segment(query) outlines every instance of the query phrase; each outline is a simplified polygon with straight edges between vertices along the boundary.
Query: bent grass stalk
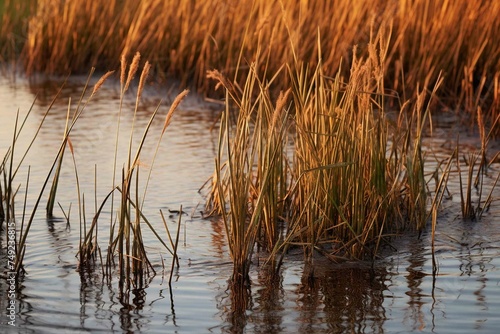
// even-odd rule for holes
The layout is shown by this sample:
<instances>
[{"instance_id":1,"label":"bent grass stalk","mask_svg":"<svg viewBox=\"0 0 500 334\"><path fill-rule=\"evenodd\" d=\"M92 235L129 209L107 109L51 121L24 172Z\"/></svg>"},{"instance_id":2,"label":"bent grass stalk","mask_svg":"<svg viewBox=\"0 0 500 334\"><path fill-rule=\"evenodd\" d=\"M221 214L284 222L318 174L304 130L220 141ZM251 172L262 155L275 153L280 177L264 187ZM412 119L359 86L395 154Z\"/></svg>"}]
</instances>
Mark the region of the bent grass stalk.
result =
<instances>
[{"instance_id":1,"label":"bent grass stalk","mask_svg":"<svg viewBox=\"0 0 500 334\"><path fill-rule=\"evenodd\" d=\"M144 188L143 199L142 198L141 210L145 201L146 195L151 177L151 175L153 168L159 149L162 139L167 129L170 124L172 117L175 111L178 107L182 101L188 94L190 90L184 90L175 98L166 115L163 127L156 146L155 152L150 165L148 177L146 179L146 184Z\"/></svg>"},{"instance_id":2,"label":"bent grass stalk","mask_svg":"<svg viewBox=\"0 0 500 334\"><path fill-rule=\"evenodd\" d=\"M68 133L68 126L70 119L71 98L69 98L68 105L65 128L63 135L63 148L59 156L52 184L50 191L48 200L46 208L46 214L49 218L53 216L53 210L56 200L56 196L58 184L64 156L66 145L69 138Z\"/></svg>"},{"instance_id":3,"label":"bent grass stalk","mask_svg":"<svg viewBox=\"0 0 500 334\"><path fill-rule=\"evenodd\" d=\"M160 210L160 214L167 234L169 241L173 251L173 257L171 266L170 270L169 283L170 289L171 287L172 280L173 276L173 271L176 264L178 268L179 266L179 259L177 255L178 242L179 240L181 224L181 218L183 213L182 206L182 204L179 210L179 216L175 241L173 240L165 218L162 210Z\"/></svg>"},{"instance_id":4,"label":"bent grass stalk","mask_svg":"<svg viewBox=\"0 0 500 334\"><path fill-rule=\"evenodd\" d=\"M3 217L0 221L1 223L5 219L8 223L15 213L11 205L13 200L12 193L12 183L19 169L22 165L25 159L37 137L47 117L55 102L60 94L64 84L63 84L56 94L47 108L38 126L22 156L17 164L16 168L13 170L14 152L18 139L21 134L25 124L36 102L36 96L18 129L16 125L12 145L7 151L0 166L0 174L3 174L3 177L5 193L0 202L0 212L3 212ZM11 161L8 166L9 171L9 175L6 173L7 161ZM16 116L16 124L19 116L19 110ZM2 187L0 183L0 193L2 193ZM5 208L4 210L3 202L5 202Z\"/></svg>"},{"instance_id":5,"label":"bent grass stalk","mask_svg":"<svg viewBox=\"0 0 500 334\"><path fill-rule=\"evenodd\" d=\"M448 161L442 173L442 175L437 182L436 187L435 194L431 204L429 215L431 218L431 240L432 256L433 274L437 274L438 270L438 263L435 257L435 239L437 223L439 209L443 201L444 195L446 191L446 187L450 175L451 165L454 158L458 153L458 146L453 153L448 159Z\"/></svg>"},{"instance_id":6,"label":"bent grass stalk","mask_svg":"<svg viewBox=\"0 0 500 334\"><path fill-rule=\"evenodd\" d=\"M51 188L49 195L47 204L46 209L46 213L48 217L53 217L53 209L56 201L56 197L57 189L65 151L68 139L69 139L68 126L70 120L71 98L69 100L65 127L62 144L62 150L60 153ZM74 113L71 121L73 125L80 112L80 108L85 108L85 106L89 101L97 92L103 84L115 71L108 71L98 80L94 86L89 98L83 106L84 99L92 74L88 76L87 81L82 91L81 95L74 112Z\"/></svg>"},{"instance_id":7,"label":"bent grass stalk","mask_svg":"<svg viewBox=\"0 0 500 334\"><path fill-rule=\"evenodd\" d=\"M19 109L16 115L12 144L7 151L0 166L0 200L0 226L5 220L8 225L14 223L15 230L20 232L15 234L16 250L16 258L15 269L16 275L20 275L22 270L22 264L25 252L25 247L20 247L18 240L23 238L23 234L27 234L28 229L24 230L24 226L26 215L26 210L30 171L30 167L28 166L26 185L26 190L24 200L23 210L20 228L18 230L15 215L15 197L17 190L14 191L13 186L14 179L23 163L23 162L37 137L40 130L46 118L62 88L62 86L47 108L33 136L15 168L14 167L14 158L17 142L36 101L36 97L18 128L19 113ZM1 184L2 179L4 185Z\"/></svg>"}]
</instances>

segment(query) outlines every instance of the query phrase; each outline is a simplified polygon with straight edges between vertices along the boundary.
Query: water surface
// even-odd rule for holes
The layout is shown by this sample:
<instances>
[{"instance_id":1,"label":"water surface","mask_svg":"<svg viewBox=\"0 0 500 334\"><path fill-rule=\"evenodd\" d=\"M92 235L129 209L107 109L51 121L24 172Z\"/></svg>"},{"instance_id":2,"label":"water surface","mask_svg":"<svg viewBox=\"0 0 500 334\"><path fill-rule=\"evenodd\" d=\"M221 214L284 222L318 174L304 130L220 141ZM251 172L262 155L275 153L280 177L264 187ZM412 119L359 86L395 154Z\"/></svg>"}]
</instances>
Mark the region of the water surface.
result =
<instances>
[{"instance_id":1,"label":"water surface","mask_svg":"<svg viewBox=\"0 0 500 334\"><path fill-rule=\"evenodd\" d=\"M204 199L199 189L212 173L217 133L216 124L221 106L207 104L193 94L179 108L161 144L157 160L151 165L157 140L163 126L163 120L176 91L173 87L147 89L136 120L134 137L138 138L155 107L163 100L159 117L154 123L141 163L141 174L146 176L153 167L144 209L153 225L165 235L159 212L160 208L166 214L170 229L175 232L179 216L175 210L183 207L179 253L180 267L174 270L172 288L168 285L171 257L150 233L145 233L148 252L158 274L143 288L131 292L132 308L125 308L119 301L116 278L110 282L104 279L98 267L94 272L79 272L77 255L80 231L75 167L70 154L66 154L57 198L62 208L56 207L55 218L47 219L43 213L46 201L44 197L29 234L25 259L26 276L18 282L16 304L16 329L7 324L8 286L5 274L0 279L1 332L40 333L95 332L202 333L399 333L416 332L493 333L500 327L500 211L497 200L480 221L463 221L460 216L457 179L450 181L450 191L456 194L445 202L445 213L439 218L435 256L439 269L433 272L430 234L427 230L420 236L411 234L392 240L392 248L385 249L381 258L374 262L334 264L320 258L316 259L315 280L309 280L299 252L289 254L279 275L255 266L251 272L251 288L237 291L227 282L232 270L223 227L220 222L202 218ZM119 87L111 82L103 87L94 100L84 111L71 136L81 189L85 196L85 221L90 222L96 206L100 204L111 187L119 99ZM66 86L48 116L30 152L16 176L16 183L21 185L17 195L17 222L22 221L22 207L29 165L30 169L27 212L29 214L57 153L63 134L69 97L73 111L81 92L84 78L73 78ZM11 144L16 112L24 116L37 95L32 112L25 125L15 156L15 162L20 159L60 84L58 80L27 81L22 78L1 78L0 83L0 154L2 158ZM445 125L426 140L429 161L445 159L451 152L457 131L461 131L464 150L473 151L480 147L476 134L455 124ZM119 169L126 164L127 146L133 119L134 96L132 92L126 101L120 127ZM500 170L499 162L492 164L485 181L485 194ZM6 259L6 233L4 224L0 239L2 267ZM109 226L104 219L98 230L103 249ZM492 141L490 151L498 151L498 141ZM71 210L70 225L63 217ZM498 200L499 190L492 193Z\"/></svg>"}]
</instances>

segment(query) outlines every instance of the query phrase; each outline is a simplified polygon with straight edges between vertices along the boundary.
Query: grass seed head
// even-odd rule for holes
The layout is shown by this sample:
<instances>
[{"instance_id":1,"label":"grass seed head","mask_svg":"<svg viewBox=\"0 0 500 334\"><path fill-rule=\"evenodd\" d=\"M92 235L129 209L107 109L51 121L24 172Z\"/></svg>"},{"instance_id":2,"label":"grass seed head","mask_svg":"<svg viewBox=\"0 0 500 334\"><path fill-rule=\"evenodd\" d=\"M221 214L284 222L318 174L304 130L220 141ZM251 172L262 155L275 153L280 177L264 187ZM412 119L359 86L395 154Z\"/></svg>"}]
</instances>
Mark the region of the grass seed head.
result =
<instances>
[{"instance_id":1,"label":"grass seed head","mask_svg":"<svg viewBox=\"0 0 500 334\"><path fill-rule=\"evenodd\" d=\"M139 65L140 58L140 54L138 51L135 55L129 68L129 70L125 86L124 91L127 91L130 85L130 84L134 77L136 72L137 72Z\"/></svg>"},{"instance_id":2,"label":"grass seed head","mask_svg":"<svg viewBox=\"0 0 500 334\"><path fill-rule=\"evenodd\" d=\"M109 76L110 76L116 71L112 70L114 71L109 71L101 77L95 85L92 92L92 95L94 95L100 88Z\"/></svg>"},{"instance_id":3,"label":"grass seed head","mask_svg":"<svg viewBox=\"0 0 500 334\"><path fill-rule=\"evenodd\" d=\"M147 60L143 68L140 79L137 94L137 99L140 99L140 97L144 88L145 82L149 73L151 66L149 62Z\"/></svg>"},{"instance_id":4,"label":"grass seed head","mask_svg":"<svg viewBox=\"0 0 500 334\"><path fill-rule=\"evenodd\" d=\"M178 106L189 92L189 90L184 90L175 98L167 114L162 132L162 135L166 130L170 123L172 116L174 112L177 108Z\"/></svg>"},{"instance_id":5,"label":"grass seed head","mask_svg":"<svg viewBox=\"0 0 500 334\"><path fill-rule=\"evenodd\" d=\"M120 62L121 64L120 83L122 87L123 88L125 84L125 80L126 70L127 64L126 55L124 52L121 56Z\"/></svg>"}]
</instances>

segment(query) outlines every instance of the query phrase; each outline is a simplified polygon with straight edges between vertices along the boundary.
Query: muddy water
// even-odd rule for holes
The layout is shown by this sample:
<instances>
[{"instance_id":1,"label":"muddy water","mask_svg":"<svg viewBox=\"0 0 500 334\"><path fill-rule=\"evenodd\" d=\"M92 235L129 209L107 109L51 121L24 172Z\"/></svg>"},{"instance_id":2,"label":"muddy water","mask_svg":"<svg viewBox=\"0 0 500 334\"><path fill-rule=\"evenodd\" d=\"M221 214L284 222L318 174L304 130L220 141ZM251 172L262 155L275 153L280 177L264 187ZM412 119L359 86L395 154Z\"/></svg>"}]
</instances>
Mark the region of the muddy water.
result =
<instances>
[{"instance_id":1,"label":"muddy water","mask_svg":"<svg viewBox=\"0 0 500 334\"><path fill-rule=\"evenodd\" d=\"M131 291L132 308L125 308L119 301L116 280L106 281L99 270L83 273L77 271L77 257L80 229L74 165L68 153L62 172L55 218L47 219L43 213L46 196L42 200L40 214L36 215L29 234L25 260L26 276L17 283L15 298L9 299L9 283L6 269L0 280L1 332L26 333L111 332L242 333L386 333L426 332L445 333L496 332L500 324L500 208L496 201L478 222L463 221L460 216L459 186L456 177L450 184L451 197L445 201L445 212L438 220L435 257L438 270L433 272L430 232L394 239L382 258L374 262L333 264L317 258L314 280L305 279L303 263L299 254L290 254L278 275L263 270L253 270L250 288L236 291L227 282L232 270L223 228L219 222L202 219L203 199L198 190L212 172L217 132L211 130L218 117L218 106L208 105L195 96L182 104L163 140L158 157L154 164L145 206L150 220L158 230L164 231L158 210L166 214L169 226L175 232L179 217L177 211L181 205L186 213L181 216L180 267L173 271L172 290L168 283L171 258L154 237L146 233L148 251L158 273L144 288ZM119 103L117 87L108 83L85 110L71 137L81 189L85 196L86 213L83 219L89 222L95 209L110 189ZM74 107L81 91L83 78L73 78L54 106L16 177L16 184L21 184L17 197L17 222L22 221L22 207L29 165L30 169L27 212L30 212L60 145L70 96ZM2 78L0 82L0 153L2 157L11 144L17 109L24 116L38 93L37 99L16 148L15 161L19 161L60 83L43 80L30 83L21 78L14 80ZM163 104L158 121L153 124L150 138L142 159L142 173L147 176L156 144L174 89L148 89L137 117L135 139L140 136L149 116L162 98ZM457 131L462 134L465 150L476 150L479 146L476 135L467 129L455 128L455 122L446 122L445 127L435 129L434 137L426 139L429 160L439 162L450 154ZM125 163L133 116L134 96L126 102L121 124L119 166ZM494 163L484 181L486 195L500 169L499 163ZM0 237L2 269L6 266L7 254L6 228L4 224ZM10 299L15 304L15 327L8 325ZM109 225L104 222L99 231L101 245L105 245ZM498 142L491 142L491 152L498 152ZM70 214L70 224L65 221L63 211ZM493 194L497 200L500 194L497 189Z\"/></svg>"}]
</instances>

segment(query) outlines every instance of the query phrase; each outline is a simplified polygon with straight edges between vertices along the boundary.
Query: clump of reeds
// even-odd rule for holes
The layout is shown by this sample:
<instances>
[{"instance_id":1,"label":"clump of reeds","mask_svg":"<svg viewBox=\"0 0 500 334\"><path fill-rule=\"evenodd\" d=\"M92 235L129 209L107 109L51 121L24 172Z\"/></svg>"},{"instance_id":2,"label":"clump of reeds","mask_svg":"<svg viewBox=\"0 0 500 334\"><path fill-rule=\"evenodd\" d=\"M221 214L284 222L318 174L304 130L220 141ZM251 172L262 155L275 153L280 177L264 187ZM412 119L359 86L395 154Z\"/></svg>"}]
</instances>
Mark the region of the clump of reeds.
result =
<instances>
[{"instance_id":1,"label":"clump of reeds","mask_svg":"<svg viewBox=\"0 0 500 334\"><path fill-rule=\"evenodd\" d=\"M217 81L225 90L228 103L221 117L220 133L212 193L208 205L209 211L222 215L228 238L231 255L235 264L233 278L246 280L254 247L256 240L265 249L272 251L279 241L279 226L284 214L285 206L283 201L288 190L289 180L286 155L288 119L288 101L290 90L280 93L275 103L271 99L269 87L273 82L265 83L260 80L258 70L252 65L242 92L218 71L209 72L209 77ZM236 124L233 125L231 115L237 113ZM226 203L230 204L229 212L226 212ZM233 102L237 109L233 109Z\"/></svg>"},{"instance_id":2,"label":"clump of reeds","mask_svg":"<svg viewBox=\"0 0 500 334\"><path fill-rule=\"evenodd\" d=\"M463 161L466 167L465 186L459 155L456 156L456 163L459 181L462 219L473 220L480 219L485 211L488 209L493 199L492 195L500 176L500 172L495 180L491 189L485 200L483 200L484 190L484 177L488 172L488 167L489 163L487 158L488 144L493 134L493 130L500 117L497 117L494 123L491 130L487 133L483 114L481 108L478 108L477 113L478 126L481 143L480 149L476 152L471 152L463 156ZM474 201L473 197L473 191L478 196ZM458 151L459 142L457 142L457 149Z\"/></svg>"},{"instance_id":3,"label":"clump of reeds","mask_svg":"<svg viewBox=\"0 0 500 334\"><path fill-rule=\"evenodd\" d=\"M94 263L96 252L100 249L97 244L96 234L102 210L109 200L111 207L111 215L109 239L105 273L109 279L116 257L118 261L118 266L120 297L121 303L128 304L128 297L132 287L139 288L144 286L144 279L152 276L156 272L149 260L144 245L143 230L146 225L169 252L176 258L177 241L174 243L167 228L167 233L170 240L170 246L165 243L143 212L143 208L150 177L150 173L146 180L144 194L140 197L140 184L141 154L149 134L150 128L160 109L160 103L155 109L140 138L134 138L136 118L139 110L141 97L144 89L147 77L151 68L150 63L146 61L142 69L136 94L136 100L129 140L127 144L127 157L124 163L119 180L116 182L119 136L123 102L126 93L129 89L132 81L139 68L140 54L136 53L127 69L126 57L122 55L120 80L121 90L117 124L117 130L115 146L112 188L101 204L93 219L89 229L85 229L80 246L80 266L84 267ZM166 115L163 127L156 146L156 151L150 166L152 168L162 139L171 121L173 113L187 94L185 90L175 99ZM114 210L115 191L119 191L116 216Z\"/></svg>"},{"instance_id":4,"label":"clump of reeds","mask_svg":"<svg viewBox=\"0 0 500 334\"><path fill-rule=\"evenodd\" d=\"M288 71L274 76L279 81L284 74L292 84L289 90L278 97L276 104L272 103L271 95L273 80L264 84L253 64L245 85L241 89L217 71L208 74L225 88L226 107L221 117L219 144L211 193L207 205L210 212L221 214L228 236L228 242L235 267L235 275L246 275L255 245L265 245L273 262L275 255L291 246L300 246L304 248L307 260L311 260L314 252L319 252L334 260L358 258L375 255L384 235L410 227L419 230L426 226L428 202L421 139L426 120L430 115L430 102L425 103L425 93L418 96L408 120L403 112L394 127L386 117L386 101L389 97L384 89L385 63L391 31L382 30L376 35L372 35L369 56L354 59L349 78L344 82L339 74L333 78L327 76L321 63L312 70L308 64L296 63L288 67ZM287 142L290 137L294 144L291 152ZM288 93L293 97L291 105L286 102ZM230 116L236 113L236 123L231 123ZM292 115L292 122L287 118Z\"/></svg>"},{"instance_id":5,"label":"clump of reeds","mask_svg":"<svg viewBox=\"0 0 500 334\"><path fill-rule=\"evenodd\" d=\"M24 201L24 205L21 226L17 226L15 218L14 199L17 191L12 188L13 182L17 174L33 144L36 139L39 132L59 93L56 96L48 107L41 121L28 146L15 167L14 159L16 144L26 121L33 107L33 105L21 123L18 123L19 117L19 112L16 119L12 144L8 150L0 167L0 172L3 176L4 183L2 194L1 212L3 213L2 220L6 220L10 224L14 224L14 229L16 232L16 261L14 271L19 275L23 269L23 262L26 249L26 242L29 232L42 197L49 182L51 174L56 170L55 177L48 204L47 209L52 211L52 206L55 200L58 178L58 172L64 150L70 134L75 124L85 108L96 92L96 88L84 103L79 103L70 122L67 118L63 141L58 150L53 163L50 168L39 192L31 213L26 218L26 203L29 181L29 168L26 184L26 195ZM84 93L88 86L88 81L84 88ZM89 80L94 70L92 68Z\"/></svg>"},{"instance_id":6,"label":"clump of reeds","mask_svg":"<svg viewBox=\"0 0 500 334\"><path fill-rule=\"evenodd\" d=\"M389 97L384 89L385 59L391 34L382 30L373 38L369 46L370 53L367 58L354 59L349 78L345 83L339 77L327 78L320 65L311 75L303 70L292 72L294 78L295 118L297 129L294 152L295 156L293 169L297 177L293 197L291 238L296 244L305 246L307 257L312 258L313 251L318 251L335 260L346 258L362 258L367 255L374 256L382 237L388 232L396 232L408 226L418 229L422 228L426 213L425 181L423 177L423 161L420 138L423 125L418 124L415 135L401 120L396 128L391 128L386 115L386 101ZM418 112L410 118L413 122L420 121L421 116ZM422 106L418 103L414 107L419 111Z\"/></svg>"}]
</instances>

